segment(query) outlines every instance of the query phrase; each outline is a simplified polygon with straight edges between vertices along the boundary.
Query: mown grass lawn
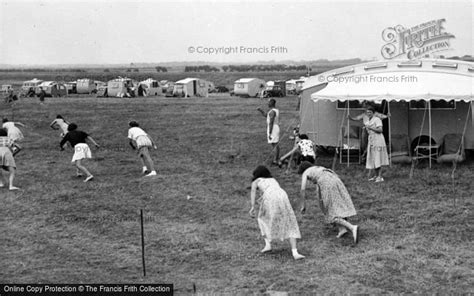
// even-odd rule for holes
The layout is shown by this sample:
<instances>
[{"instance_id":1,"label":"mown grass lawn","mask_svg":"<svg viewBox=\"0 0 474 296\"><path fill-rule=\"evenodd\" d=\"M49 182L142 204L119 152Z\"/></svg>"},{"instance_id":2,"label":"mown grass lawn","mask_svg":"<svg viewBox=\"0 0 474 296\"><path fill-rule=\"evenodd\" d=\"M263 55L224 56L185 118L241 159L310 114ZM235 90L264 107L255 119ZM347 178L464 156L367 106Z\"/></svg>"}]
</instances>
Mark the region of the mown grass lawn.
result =
<instances>
[{"instance_id":1,"label":"mown grass lawn","mask_svg":"<svg viewBox=\"0 0 474 296\"><path fill-rule=\"evenodd\" d=\"M421 163L410 180L410 166L394 166L386 171L384 184L367 183L364 165L335 167L352 196L359 215L351 220L361 226L361 239L356 247L349 236L336 240L336 230L324 224L313 187L310 191L307 213L298 219L303 238L299 242L299 251L308 257L298 262L293 261L287 242L277 243L272 253L265 255L258 254L263 245L256 221L248 216L251 171L259 164L270 161L270 149L265 138L265 119L254 109L266 103L257 99L241 99L222 97L191 99L155 98L126 99L106 98L72 98L48 99L47 107L41 108L34 99L24 99L14 110L1 104L0 116L26 123L24 149L17 157L18 174L16 184L23 189L19 192L0 191L0 256L1 262L0 277L3 283L173 283L177 294L191 294L195 285L197 293L264 293L268 291L286 291L292 294L315 293L453 293L474 292L474 264L472 214L474 173L472 160L457 167L453 183L451 166L435 165L431 170ZM94 181L84 184L70 164L73 150L59 151L59 133L47 127L57 113L91 134L103 147L93 151L94 158L87 165L95 176ZM152 152L159 175L149 179L141 177L138 159L127 143L127 122L135 118L158 141L158 149ZM283 136L282 153L291 148L290 132L297 121L296 101L293 97L276 100L281 112ZM296 208L300 181L295 173L287 175L276 167L270 169ZM142 276L139 214L140 209L144 209L147 277ZM318 160L321 165L332 166L332 157L322 157Z\"/></svg>"}]
</instances>

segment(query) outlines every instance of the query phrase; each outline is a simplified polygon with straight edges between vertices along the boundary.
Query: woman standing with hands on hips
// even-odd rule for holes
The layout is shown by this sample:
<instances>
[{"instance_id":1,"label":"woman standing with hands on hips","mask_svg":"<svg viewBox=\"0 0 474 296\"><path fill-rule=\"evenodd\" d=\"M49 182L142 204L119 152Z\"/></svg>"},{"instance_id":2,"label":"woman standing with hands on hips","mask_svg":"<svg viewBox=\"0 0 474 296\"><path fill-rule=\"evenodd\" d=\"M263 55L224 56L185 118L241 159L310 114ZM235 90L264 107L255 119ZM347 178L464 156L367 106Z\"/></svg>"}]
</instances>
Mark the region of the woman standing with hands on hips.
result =
<instances>
[{"instance_id":1,"label":"woman standing with hands on hips","mask_svg":"<svg viewBox=\"0 0 474 296\"><path fill-rule=\"evenodd\" d=\"M318 185L320 207L325 217L326 222L330 224L338 225L339 231L337 238L341 237L349 231L351 231L353 235L354 243L358 243L358 226L350 223L345 219L356 215L356 211L353 204L350 196L345 186L337 175L331 170L321 166L314 166L308 162L303 162L300 166L298 173L302 175L300 198L300 209L301 213L305 213L306 205L305 198L306 196L305 191L307 186L307 182L310 181Z\"/></svg>"},{"instance_id":2,"label":"woman standing with hands on hips","mask_svg":"<svg viewBox=\"0 0 474 296\"><path fill-rule=\"evenodd\" d=\"M389 165L388 155L384 136L383 135L383 125L381 119L375 116L374 117L375 111L374 107L368 106L366 112L369 120L364 124L364 128L365 128L368 134L368 142L367 151L366 168L370 170L368 175L369 181L383 182L382 172L381 167ZM372 176L373 169L375 172L374 176Z\"/></svg>"},{"instance_id":3,"label":"woman standing with hands on hips","mask_svg":"<svg viewBox=\"0 0 474 296\"><path fill-rule=\"evenodd\" d=\"M253 177L251 187L251 208L249 212L251 217L255 217L255 205L257 190L261 192L261 197L259 200L260 206L257 219L260 230L265 242L265 247L260 251L264 253L272 250L271 242L278 239L280 240L289 239L294 259L302 259L305 257L297 252L296 239L301 238L301 236L296 218L286 193L272 176L269 170L264 166L258 166L253 172Z\"/></svg>"}]
</instances>

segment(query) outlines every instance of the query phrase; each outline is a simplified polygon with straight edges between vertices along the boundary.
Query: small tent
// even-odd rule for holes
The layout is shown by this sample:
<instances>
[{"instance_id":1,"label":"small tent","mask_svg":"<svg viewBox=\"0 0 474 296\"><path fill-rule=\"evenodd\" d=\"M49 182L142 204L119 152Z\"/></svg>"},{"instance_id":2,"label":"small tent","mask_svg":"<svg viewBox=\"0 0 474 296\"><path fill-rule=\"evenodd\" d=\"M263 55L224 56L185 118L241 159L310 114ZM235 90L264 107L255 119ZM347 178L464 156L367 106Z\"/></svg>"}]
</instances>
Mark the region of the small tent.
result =
<instances>
[{"instance_id":1,"label":"small tent","mask_svg":"<svg viewBox=\"0 0 474 296\"><path fill-rule=\"evenodd\" d=\"M136 83L132 80L133 79L120 77L115 79L108 81L107 86L107 95L110 97L135 97L136 95Z\"/></svg>"},{"instance_id":2,"label":"small tent","mask_svg":"<svg viewBox=\"0 0 474 296\"><path fill-rule=\"evenodd\" d=\"M142 92L138 91L138 96L154 96L162 94L162 89L159 82L153 78L149 78L145 80L140 82L141 87L142 85L143 90Z\"/></svg>"},{"instance_id":3,"label":"small tent","mask_svg":"<svg viewBox=\"0 0 474 296\"><path fill-rule=\"evenodd\" d=\"M96 92L97 88L95 81L91 79L79 79L78 78L76 87L78 95L79 94L90 94L94 92Z\"/></svg>"},{"instance_id":4,"label":"small tent","mask_svg":"<svg viewBox=\"0 0 474 296\"><path fill-rule=\"evenodd\" d=\"M189 97L193 96L208 97L208 86L207 81L196 78L187 78L182 80L177 81L174 86L173 93L174 96L180 96Z\"/></svg>"},{"instance_id":5,"label":"small tent","mask_svg":"<svg viewBox=\"0 0 474 296\"><path fill-rule=\"evenodd\" d=\"M244 97L256 97L260 95L265 89L266 88L266 84L264 80L256 78L242 78L234 82L234 95Z\"/></svg>"},{"instance_id":6,"label":"small tent","mask_svg":"<svg viewBox=\"0 0 474 296\"><path fill-rule=\"evenodd\" d=\"M42 88L45 92L47 96L56 97L66 96L68 95L68 91L66 85L64 84L53 81L45 81L38 85L36 89L36 94L39 95L41 91L40 88Z\"/></svg>"},{"instance_id":7,"label":"small tent","mask_svg":"<svg viewBox=\"0 0 474 296\"><path fill-rule=\"evenodd\" d=\"M428 145L440 144L444 136L451 133L462 134L466 149L474 149L474 116L472 110L474 99L474 63L470 62L438 59L425 59L416 61L406 61L396 60L365 63L329 71L309 78L304 85L300 110L300 129L302 133L311 134L318 145L339 147L341 142L341 128L348 125L347 114L355 115L363 112L361 105L363 101L382 104L382 112L392 114L384 125L385 136L389 143L391 134L407 135L412 146L422 138L428 139Z\"/></svg>"},{"instance_id":8,"label":"small tent","mask_svg":"<svg viewBox=\"0 0 474 296\"><path fill-rule=\"evenodd\" d=\"M65 83L65 85L67 89L68 94L73 94L77 93L77 81L72 81Z\"/></svg>"}]
</instances>

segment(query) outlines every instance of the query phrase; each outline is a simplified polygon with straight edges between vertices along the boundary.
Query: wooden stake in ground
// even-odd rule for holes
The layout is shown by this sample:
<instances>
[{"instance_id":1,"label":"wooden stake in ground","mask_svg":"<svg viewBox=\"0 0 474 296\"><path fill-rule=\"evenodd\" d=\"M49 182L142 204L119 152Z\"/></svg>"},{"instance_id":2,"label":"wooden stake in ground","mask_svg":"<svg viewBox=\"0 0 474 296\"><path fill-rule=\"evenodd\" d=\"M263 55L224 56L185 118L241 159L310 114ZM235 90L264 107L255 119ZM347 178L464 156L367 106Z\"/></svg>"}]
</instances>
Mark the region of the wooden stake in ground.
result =
<instances>
[{"instance_id":1,"label":"wooden stake in ground","mask_svg":"<svg viewBox=\"0 0 474 296\"><path fill-rule=\"evenodd\" d=\"M140 217L141 231L141 235L142 253L142 258L143 274L144 278L146 275L145 258L145 248L144 235L143 218L143 211L144 210L140 209Z\"/></svg>"}]
</instances>

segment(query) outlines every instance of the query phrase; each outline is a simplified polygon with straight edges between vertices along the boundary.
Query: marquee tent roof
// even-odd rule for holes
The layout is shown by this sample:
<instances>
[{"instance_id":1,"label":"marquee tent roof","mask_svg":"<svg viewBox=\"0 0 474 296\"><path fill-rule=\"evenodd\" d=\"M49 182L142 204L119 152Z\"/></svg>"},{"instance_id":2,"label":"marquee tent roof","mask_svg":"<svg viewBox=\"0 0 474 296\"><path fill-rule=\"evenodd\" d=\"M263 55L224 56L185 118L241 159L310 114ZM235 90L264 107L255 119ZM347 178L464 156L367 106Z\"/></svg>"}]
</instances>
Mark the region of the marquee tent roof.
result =
<instances>
[{"instance_id":1,"label":"marquee tent roof","mask_svg":"<svg viewBox=\"0 0 474 296\"><path fill-rule=\"evenodd\" d=\"M399 62L394 66L394 61L364 64L354 66L343 71L330 71L317 76L317 79L312 79L313 85L304 84L306 89L319 84L327 83L326 87L311 95L312 100L325 100L336 101L359 100L377 101L384 100L391 101L442 100L449 100L470 102L474 100L474 63L452 61L448 64L445 59L442 64L439 60L430 60L417 63L412 62L404 64Z\"/></svg>"}]
</instances>

